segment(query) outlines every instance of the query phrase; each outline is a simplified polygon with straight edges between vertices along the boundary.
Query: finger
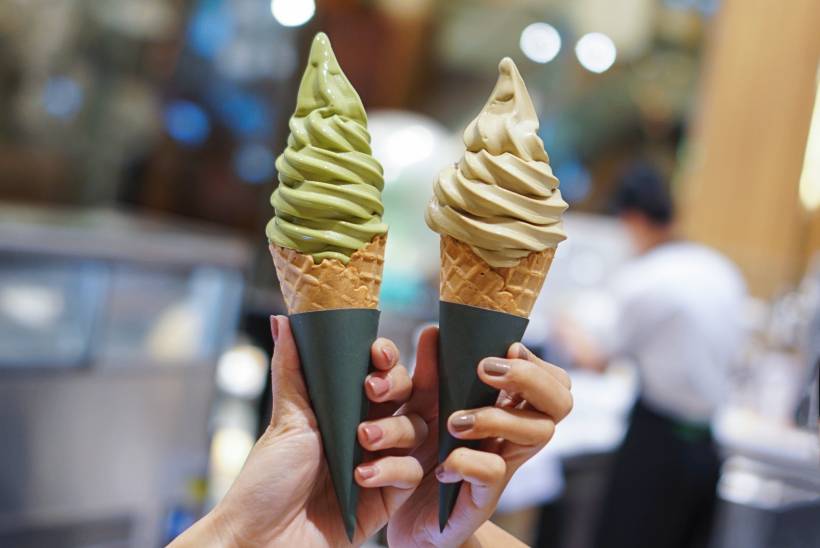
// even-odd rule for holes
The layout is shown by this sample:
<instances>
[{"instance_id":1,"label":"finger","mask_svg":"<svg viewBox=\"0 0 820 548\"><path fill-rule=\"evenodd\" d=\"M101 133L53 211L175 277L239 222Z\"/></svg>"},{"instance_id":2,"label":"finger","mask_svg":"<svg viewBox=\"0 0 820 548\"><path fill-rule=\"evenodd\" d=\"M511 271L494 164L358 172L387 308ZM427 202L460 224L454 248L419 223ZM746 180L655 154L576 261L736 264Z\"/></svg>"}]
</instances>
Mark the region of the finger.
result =
<instances>
[{"instance_id":1,"label":"finger","mask_svg":"<svg viewBox=\"0 0 820 548\"><path fill-rule=\"evenodd\" d=\"M357 432L359 442L365 450L374 451L399 448L408 449L418 447L426 438L428 434L428 427L422 418L416 414L397 416L361 423Z\"/></svg>"},{"instance_id":2,"label":"finger","mask_svg":"<svg viewBox=\"0 0 820 548\"><path fill-rule=\"evenodd\" d=\"M382 487L394 487L400 489L413 489L420 483L423 477L423 470L418 460L409 456L402 457L388 456L380 459L359 465L355 470L355 479L360 486L369 488Z\"/></svg>"},{"instance_id":3,"label":"finger","mask_svg":"<svg viewBox=\"0 0 820 548\"><path fill-rule=\"evenodd\" d=\"M523 343L515 343L508 349L507 358L514 359L523 359L537 364L543 367L560 382L564 386L570 390L572 384L570 375L564 369L545 361L541 359L530 350Z\"/></svg>"},{"instance_id":4,"label":"finger","mask_svg":"<svg viewBox=\"0 0 820 548\"><path fill-rule=\"evenodd\" d=\"M570 390L560 382L544 368L529 361L518 359L486 358L479 363L478 374L483 382L493 387L512 393L520 394L526 401L536 409L548 415L556 422L562 420L572 409L572 398Z\"/></svg>"},{"instance_id":5,"label":"finger","mask_svg":"<svg viewBox=\"0 0 820 548\"><path fill-rule=\"evenodd\" d=\"M288 318L284 316L272 316L270 320L272 336L274 341L274 351L271 364L272 386L272 406L271 425L280 426L291 424L315 421L309 402L306 386L303 379L298 354Z\"/></svg>"},{"instance_id":6,"label":"finger","mask_svg":"<svg viewBox=\"0 0 820 548\"><path fill-rule=\"evenodd\" d=\"M391 340L384 338L378 338L371 346L371 360L374 367L379 370L386 371L397 365L399 360L399 351L397 347Z\"/></svg>"},{"instance_id":7,"label":"finger","mask_svg":"<svg viewBox=\"0 0 820 548\"><path fill-rule=\"evenodd\" d=\"M426 422L436 418L438 411L438 375L437 371L438 359L438 327L431 326L424 329L419 338L416 355L416 364L412 378L413 392L407 407L408 411L419 414Z\"/></svg>"},{"instance_id":8,"label":"finger","mask_svg":"<svg viewBox=\"0 0 820 548\"><path fill-rule=\"evenodd\" d=\"M510 409L503 409L496 407L486 407L469 411L459 411L450 416L448 422L448 429L453 436L462 439L469 439L502 438L517 444L527 446L537 446L545 444L552 438L555 428L555 423L548 417L542 413L530 410Z\"/></svg>"},{"instance_id":9,"label":"finger","mask_svg":"<svg viewBox=\"0 0 820 548\"><path fill-rule=\"evenodd\" d=\"M402 403L409 399L413 389L413 384L409 374L404 366L398 365L387 371L377 371L367 376L365 380L365 391L369 400L378 403L388 401Z\"/></svg>"},{"instance_id":10,"label":"finger","mask_svg":"<svg viewBox=\"0 0 820 548\"><path fill-rule=\"evenodd\" d=\"M502 457L497 454L466 448L456 448L436 470L436 476L440 483L453 483L464 481L470 484L472 498L475 505L481 508L494 503L501 492L506 481L507 471L506 463Z\"/></svg>"}]
</instances>

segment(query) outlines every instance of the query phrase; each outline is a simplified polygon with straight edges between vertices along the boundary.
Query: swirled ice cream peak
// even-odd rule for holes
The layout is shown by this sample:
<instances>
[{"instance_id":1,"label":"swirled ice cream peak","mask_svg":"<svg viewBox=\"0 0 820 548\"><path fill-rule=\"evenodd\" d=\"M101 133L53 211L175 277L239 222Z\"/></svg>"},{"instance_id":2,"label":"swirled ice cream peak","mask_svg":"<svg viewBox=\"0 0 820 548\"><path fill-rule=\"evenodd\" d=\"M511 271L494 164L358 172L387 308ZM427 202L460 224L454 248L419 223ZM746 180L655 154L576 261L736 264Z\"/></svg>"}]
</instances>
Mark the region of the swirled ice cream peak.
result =
<instances>
[{"instance_id":1,"label":"swirled ice cream peak","mask_svg":"<svg viewBox=\"0 0 820 548\"><path fill-rule=\"evenodd\" d=\"M434 186L434 196L426 212L426 223L435 231L462 241L470 246L476 254L493 267L512 267L529 254L553 247L566 238L560 217L567 207L558 189L558 179L553 175L543 143L538 134L539 122L531 99L519 71L511 59L505 58L499 63L499 77L492 94L480 113L468 126L463 134L466 151L460 162L443 170Z\"/></svg>"},{"instance_id":2,"label":"swirled ice cream peak","mask_svg":"<svg viewBox=\"0 0 820 548\"><path fill-rule=\"evenodd\" d=\"M385 233L387 229L381 218L383 211L381 192L383 188L383 169L372 155L365 111L358 95L340 68L326 35L320 32L313 40L306 69L299 88L295 112L289 122L290 134L285 151L277 159L276 166L280 183L270 199L276 213L265 229L271 243L312 256L317 263L325 259L336 259L347 265L352 254L369 243L374 237Z\"/></svg>"}]
</instances>

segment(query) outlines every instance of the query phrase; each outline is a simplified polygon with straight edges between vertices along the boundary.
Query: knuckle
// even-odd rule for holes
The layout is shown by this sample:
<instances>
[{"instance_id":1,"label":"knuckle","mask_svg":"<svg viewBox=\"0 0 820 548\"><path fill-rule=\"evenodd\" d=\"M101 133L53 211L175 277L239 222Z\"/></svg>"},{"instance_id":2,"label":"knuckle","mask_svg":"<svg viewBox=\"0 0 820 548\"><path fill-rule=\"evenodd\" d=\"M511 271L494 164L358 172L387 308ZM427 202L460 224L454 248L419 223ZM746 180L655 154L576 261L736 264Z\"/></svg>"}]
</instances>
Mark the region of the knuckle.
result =
<instances>
[{"instance_id":1,"label":"knuckle","mask_svg":"<svg viewBox=\"0 0 820 548\"><path fill-rule=\"evenodd\" d=\"M559 367L555 366L558 377L561 379L562 383L566 385L568 389L571 388L572 382L571 376L563 369Z\"/></svg>"},{"instance_id":2,"label":"knuckle","mask_svg":"<svg viewBox=\"0 0 820 548\"><path fill-rule=\"evenodd\" d=\"M405 447L413 443L414 433L413 425L406 416L401 416L393 419L396 423L397 426L396 431L397 432L396 437L395 444L401 447Z\"/></svg>"},{"instance_id":3,"label":"knuckle","mask_svg":"<svg viewBox=\"0 0 820 548\"><path fill-rule=\"evenodd\" d=\"M408 474L410 479L412 483L417 484L421 482L424 476L424 472L420 462L414 457L406 457L411 460L410 469Z\"/></svg>"},{"instance_id":4,"label":"knuckle","mask_svg":"<svg viewBox=\"0 0 820 548\"><path fill-rule=\"evenodd\" d=\"M562 418L567 416L573 408L574 404L574 400L572 395L569 390L563 390L561 393L561 406Z\"/></svg>"},{"instance_id":5,"label":"knuckle","mask_svg":"<svg viewBox=\"0 0 820 548\"><path fill-rule=\"evenodd\" d=\"M535 364L529 361L523 360L512 360L511 367L508 377L509 381L513 388L522 392L524 387L532 383L533 375L537 373Z\"/></svg>"},{"instance_id":6,"label":"knuckle","mask_svg":"<svg viewBox=\"0 0 820 548\"><path fill-rule=\"evenodd\" d=\"M429 433L429 429L427 424L420 416L416 414L412 414L410 417L411 422L414 432L415 440L416 444L421 444L427 437Z\"/></svg>"},{"instance_id":7,"label":"knuckle","mask_svg":"<svg viewBox=\"0 0 820 548\"><path fill-rule=\"evenodd\" d=\"M554 422L550 420L545 420L542 424L539 429L539 443L546 443L550 441L554 435L555 430L555 426Z\"/></svg>"},{"instance_id":8,"label":"knuckle","mask_svg":"<svg viewBox=\"0 0 820 548\"><path fill-rule=\"evenodd\" d=\"M508 383L517 387L525 381L530 363L526 361L519 359L510 360L510 369L506 376Z\"/></svg>"},{"instance_id":9,"label":"knuckle","mask_svg":"<svg viewBox=\"0 0 820 548\"><path fill-rule=\"evenodd\" d=\"M454 450L446 460L449 461L452 467L461 470L470 460L470 451L466 448L461 447Z\"/></svg>"},{"instance_id":10,"label":"knuckle","mask_svg":"<svg viewBox=\"0 0 820 548\"><path fill-rule=\"evenodd\" d=\"M475 435L480 437L485 435L491 429L494 422L494 408L484 408L473 412L475 422L471 429L474 434Z\"/></svg>"},{"instance_id":11,"label":"knuckle","mask_svg":"<svg viewBox=\"0 0 820 548\"><path fill-rule=\"evenodd\" d=\"M497 481L505 476L507 465L505 460L500 456L495 454L491 454L492 458L488 459L486 470L487 470L487 476L490 481Z\"/></svg>"},{"instance_id":12,"label":"knuckle","mask_svg":"<svg viewBox=\"0 0 820 548\"><path fill-rule=\"evenodd\" d=\"M401 395L405 396L411 393L413 388L412 380L403 365L402 367L403 371L399 372L395 375L394 384L398 393Z\"/></svg>"},{"instance_id":13,"label":"knuckle","mask_svg":"<svg viewBox=\"0 0 820 548\"><path fill-rule=\"evenodd\" d=\"M574 405L574 398L572 394L568 389L566 392L566 397L567 401L566 405L566 409L567 415L573 409Z\"/></svg>"}]
</instances>

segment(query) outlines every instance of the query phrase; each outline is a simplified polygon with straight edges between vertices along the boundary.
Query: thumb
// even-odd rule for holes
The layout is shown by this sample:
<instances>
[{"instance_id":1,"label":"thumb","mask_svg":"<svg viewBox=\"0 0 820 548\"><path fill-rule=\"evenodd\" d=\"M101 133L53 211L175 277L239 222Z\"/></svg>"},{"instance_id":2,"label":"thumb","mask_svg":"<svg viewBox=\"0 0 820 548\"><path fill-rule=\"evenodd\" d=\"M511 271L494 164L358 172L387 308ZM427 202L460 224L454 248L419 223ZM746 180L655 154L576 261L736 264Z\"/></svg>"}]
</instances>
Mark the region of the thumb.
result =
<instances>
[{"instance_id":1,"label":"thumb","mask_svg":"<svg viewBox=\"0 0 820 548\"><path fill-rule=\"evenodd\" d=\"M272 383L272 404L271 425L275 427L290 428L310 427L315 428L316 421L310 406L308 394L302 373L297 349L288 318L284 316L271 316L271 330L274 343L274 351L271 365Z\"/></svg>"}]
</instances>

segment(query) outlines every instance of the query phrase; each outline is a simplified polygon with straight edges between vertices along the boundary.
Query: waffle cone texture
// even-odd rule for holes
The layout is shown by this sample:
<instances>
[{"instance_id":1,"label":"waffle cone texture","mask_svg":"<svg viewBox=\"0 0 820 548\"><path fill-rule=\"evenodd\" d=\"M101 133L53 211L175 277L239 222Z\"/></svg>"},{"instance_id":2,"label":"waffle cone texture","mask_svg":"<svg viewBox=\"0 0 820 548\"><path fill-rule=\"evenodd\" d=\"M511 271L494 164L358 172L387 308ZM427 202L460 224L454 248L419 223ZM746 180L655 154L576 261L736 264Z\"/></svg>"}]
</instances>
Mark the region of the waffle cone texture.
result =
<instances>
[{"instance_id":1,"label":"waffle cone texture","mask_svg":"<svg viewBox=\"0 0 820 548\"><path fill-rule=\"evenodd\" d=\"M513 267L492 267L472 251L470 246L450 236L442 235L440 242L441 262L440 285L440 300L447 302L472 306L528 318L541 289L554 257L555 248L548 248L540 252L533 252Z\"/></svg>"},{"instance_id":2,"label":"waffle cone texture","mask_svg":"<svg viewBox=\"0 0 820 548\"><path fill-rule=\"evenodd\" d=\"M361 308L374 309L378 307L386 240L386 235L375 236L367 245L352 254L347 265L335 259L326 259L316 264L312 256L273 244L269 245L270 251L280 284L281 291L289 314L324 310Z\"/></svg>"}]
</instances>

